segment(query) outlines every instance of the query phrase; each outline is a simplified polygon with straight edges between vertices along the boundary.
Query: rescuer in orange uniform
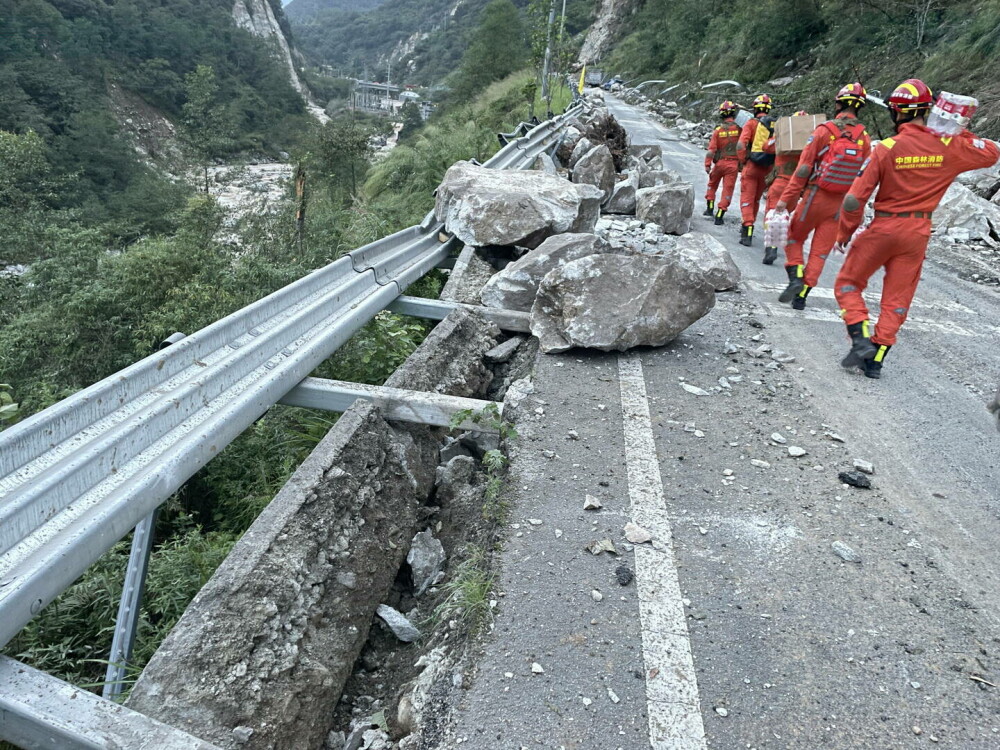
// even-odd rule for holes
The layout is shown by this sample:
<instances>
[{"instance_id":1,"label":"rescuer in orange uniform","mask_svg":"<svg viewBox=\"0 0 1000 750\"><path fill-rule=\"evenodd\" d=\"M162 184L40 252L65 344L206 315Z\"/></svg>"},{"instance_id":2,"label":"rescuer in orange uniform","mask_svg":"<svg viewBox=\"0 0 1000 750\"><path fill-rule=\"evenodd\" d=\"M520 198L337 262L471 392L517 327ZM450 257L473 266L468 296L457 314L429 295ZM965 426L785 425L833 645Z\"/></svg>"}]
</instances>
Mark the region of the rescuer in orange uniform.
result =
<instances>
[{"instance_id":1,"label":"rescuer in orange uniform","mask_svg":"<svg viewBox=\"0 0 1000 750\"><path fill-rule=\"evenodd\" d=\"M834 120L822 123L815 129L800 157L798 167L775 208L780 211L791 207L794 211L790 223L785 265L789 283L779 296L779 302L791 302L794 309L804 309L809 291L817 285L829 254L836 240L838 222L843 196L849 189L871 149L871 141L863 123L857 120L858 111L867 103L867 95L860 82L844 86L838 93L835 102L837 112ZM804 244L812 232L813 235L807 264L804 260Z\"/></svg>"},{"instance_id":2,"label":"rescuer in orange uniform","mask_svg":"<svg viewBox=\"0 0 1000 750\"><path fill-rule=\"evenodd\" d=\"M768 94L761 94L755 98L753 103L754 117L743 126L738 143L738 159L741 172L740 203L742 222L740 244L751 247L755 221L765 188L765 181L772 168L772 164L762 165L754 163L750 158L752 147L757 137L757 130L761 125L761 120L769 115L773 102Z\"/></svg>"},{"instance_id":3,"label":"rescuer in orange uniform","mask_svg":"<svg viewBox=\"0 0 1000 750\"><path fill-rule=\"evenodd\" d=\"M843 202L835 249L842 251L863 221L864 207L877 186L873 220L865 231L857 235L833 287L853 346L841 364L848 368L858 367L870 378L880 378L883 361L908 313L919 279L931 230L932 213L958 173L992 166L1000 159L998 145L965 131L956 137L941 137L926 128L926 119L934 100L931 90L920 79L908 79L894 90L887 103L898 134L877 144ZM885 269L880 306L880 315L872 333L868 312L862 295L870 278L880 267Z\"/></svg>"},{"instance_id":4,"label":"rescuer in orange uniform","mask_svg":"<svg viewBox=\"0 0 1000 750\"><path fill-rule=\"evenodd\" d=\"M774 208L781 198L784 190L787 186L797 166L800 156L799 152L789 154L776 154L772 181L767 190L765 209L765 216ZM765 247L763 264L772 265L777 258L778 247ZM792 116L805 116L809 114L804 110L795 111Z\"/></svg>"},{"instance_id":5,"label":"rescuer in orange uniform","mask_svg":"<svg viewBox=\"0 0 1000 750\"><path fill-rule=\"evenodd\" d=\"M715 224L721 225L732 200L739 171L737 152L737 146L741 130L734 120L738 106L728 99L719 105L719 112L722 122L712 133L708 146L708 151L705 161L705 168L709 176L706 197L707 205L704 215L710 217L715 215ZM722 195L717 204L715 200L720 181L722 185Z\"/></svg>"}]
</instances>

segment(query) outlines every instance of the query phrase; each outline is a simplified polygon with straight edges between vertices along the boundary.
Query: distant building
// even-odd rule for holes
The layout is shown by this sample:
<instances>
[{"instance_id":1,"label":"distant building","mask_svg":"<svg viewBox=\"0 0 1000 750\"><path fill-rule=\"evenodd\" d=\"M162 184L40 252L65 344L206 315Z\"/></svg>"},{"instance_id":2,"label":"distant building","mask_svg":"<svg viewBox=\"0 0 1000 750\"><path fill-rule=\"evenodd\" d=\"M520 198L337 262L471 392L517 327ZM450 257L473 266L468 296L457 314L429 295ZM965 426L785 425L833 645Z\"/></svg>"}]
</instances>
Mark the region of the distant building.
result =
<instances>
[{"instance_id":1,"label":"distant building","mask_svg":"<svg viewBox=\"0 0 1000 750\"><path fill-rule=\"evenodd\" d=\"M407 100L401 97L401 93L411 93L402 91L400 87L392 84L357 80L350 96L350 108L374 112L396 113Z\"/></svg>"}]
</instances>

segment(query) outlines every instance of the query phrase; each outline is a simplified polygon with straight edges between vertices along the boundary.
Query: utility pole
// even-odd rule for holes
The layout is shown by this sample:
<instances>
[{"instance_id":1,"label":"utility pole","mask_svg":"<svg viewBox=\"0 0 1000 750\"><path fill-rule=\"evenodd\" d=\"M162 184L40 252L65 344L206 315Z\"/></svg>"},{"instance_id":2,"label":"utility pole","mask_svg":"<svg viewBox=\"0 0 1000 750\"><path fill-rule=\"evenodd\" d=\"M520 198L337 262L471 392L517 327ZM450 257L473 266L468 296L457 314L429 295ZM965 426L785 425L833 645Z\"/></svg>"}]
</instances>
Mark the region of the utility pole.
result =
<instances>
[{"instance_id":1,"label":"utility pole","mask_svg":"<svg viewBox=\"0 0 1000 750\"><path fill-rule=\"evenodd\" d=\"M563 0L562 4L562 8L560 28L558 38L558 42L561 48L561 46L565 29L566 17L566 8L567 0Z\"/></svg>"},{"instance_id":2,"label":"utility pole","mask_svg":"<svg viewBox=\"0 0 1000 750\"><path fill-rule=\"evenodd\" d=\"M544 59L542 77L542 99L548 102L550 98L549 80L551 60L551 47L552 27L554 23L556 9L555 0L551 0L549 17L547 28L547 40Z\"/></svg>"}]
</instances>

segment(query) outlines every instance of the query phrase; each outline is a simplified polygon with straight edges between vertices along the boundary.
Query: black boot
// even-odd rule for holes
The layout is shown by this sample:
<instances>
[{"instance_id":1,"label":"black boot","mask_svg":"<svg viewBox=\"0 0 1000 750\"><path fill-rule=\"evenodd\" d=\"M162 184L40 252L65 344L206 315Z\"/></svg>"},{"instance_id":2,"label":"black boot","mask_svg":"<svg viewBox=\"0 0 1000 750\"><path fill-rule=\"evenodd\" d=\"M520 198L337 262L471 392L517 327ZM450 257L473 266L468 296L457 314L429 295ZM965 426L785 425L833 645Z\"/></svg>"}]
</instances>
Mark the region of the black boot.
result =
<instances>
[{"instance_id":1,"label":"black boot","mask_svg":"<svg viewBox=\"0 0 1000 750\"><path fill-rule=\"evenodd\" d=\"M703 215L707 217L712 217L715 212L715 200L706 200L707 207Z\"/></svg>"},{"instance_id":2,"label":"black boot","mask_svg":"<svg viewBox=\"0 0 1000 750\"><path fill-rule=\"evenodd\" d=\"M796 310L804 310L806 306L806 299L812 287L803 283L802 289L792 300L791 307Z\"/></svg>"},{"instance_id":3,"label":"black boot","mask_svg":"<svg viewBox=\"0 0 1000 750\"><path fill-rule=\"evenodd\" d=\"M772 265L777 258L778 252L777 247L765 247L764 250L763 264L768 265Z\"/></svg>"},{"instance_id":4,"label":"black boot","mask_svg":"<svg viewBox=\"0 0 1000 750\"><path fill-rule=\"evenodd\" d=\"M846 327L852 342L852 346L846 357L842 361L842 366L846 368L859 368L866 371L866 363L875 358L879 350L877 346L871 342L870 334L871 324L866 320L859 323L851 324Z\"/></svg>"},{"instance_id":5,"label":"black boot","mask_svg":"<svg viewBox=\"0 0 1000 750\"><path fill-rule=\"evenodd\" d=\"M778 298L779 302L787 304L793 300L802 290L805 285L803 279L804 265L791 265L786 267L786 271L789 279L789 283L785 289L781 293Z\"/></svg>"},{"instance_id":6,"label":"black boot","mask_svg":"<svg viewBox=\"0 0 1000 750\"><path fill-rule=\"evenodd\" d=\"M714 225L720 226L724 224L724 218L726 211L721 209L716 211L715 216Z\"/></svg>"},{"instance_id":7,"label":"black boot","mask_svg":"<svg viewBox=\"0 0 1000 750\"><path fill-rule=\"evenodd\" d=\"M878 348L874 358L870 360L864 360L864 373L867 378L880 379L884 359L891 348L891 345L876 345Z\"/></svg>"},{"instance_id":8,"label":"black boot","mask_svg":"<svg viewBox=\"0 0 1000 750\"><path fill-rule=\"evenodd\" d=\"M739 242L739 244L749 247L752 246L753 229L754 229L753 225L741 226L741 236Z\"/></svg>"}]
</instances>

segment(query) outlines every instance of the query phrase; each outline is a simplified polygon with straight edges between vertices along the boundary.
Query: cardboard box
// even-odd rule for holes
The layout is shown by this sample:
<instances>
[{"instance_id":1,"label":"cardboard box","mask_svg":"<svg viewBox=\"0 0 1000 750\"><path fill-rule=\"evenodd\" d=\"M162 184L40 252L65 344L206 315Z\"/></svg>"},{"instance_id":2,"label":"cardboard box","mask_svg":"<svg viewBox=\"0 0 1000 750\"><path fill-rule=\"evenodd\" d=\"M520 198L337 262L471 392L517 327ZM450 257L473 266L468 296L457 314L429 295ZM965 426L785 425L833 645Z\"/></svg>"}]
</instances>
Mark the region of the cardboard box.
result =
<instances>
[{"instance_id":1,"label":"cardboard box","mask_svg":"<svg viewBox=\"0 0 1000 750\"><path fill-rule=\"evenodd\" d=\"M789 116L778 118L775 128L777 154L790 154L801 153L804 149L809 138L817 126L827 120L826 115L820 115Z\"/></svg>"}]
</instances>

